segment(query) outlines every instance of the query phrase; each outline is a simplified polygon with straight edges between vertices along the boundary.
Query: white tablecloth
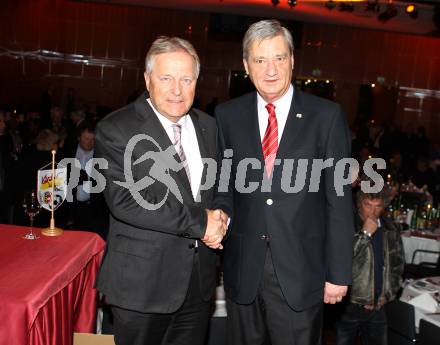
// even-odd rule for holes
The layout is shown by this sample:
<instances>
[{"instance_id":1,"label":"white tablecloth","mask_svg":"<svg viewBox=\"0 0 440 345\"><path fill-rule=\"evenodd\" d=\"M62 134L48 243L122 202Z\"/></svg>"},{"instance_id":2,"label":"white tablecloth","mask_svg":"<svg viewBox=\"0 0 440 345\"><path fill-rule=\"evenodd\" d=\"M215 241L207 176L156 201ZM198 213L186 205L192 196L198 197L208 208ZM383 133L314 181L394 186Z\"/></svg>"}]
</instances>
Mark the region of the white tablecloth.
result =
<instances>
[{"instance_id":1,"label":"white tablecloth","mask_svg":"<svg viewBox=\"0 0 440 345\"><path fill-rule=\"evenodd\" d=\"M429 277L412 281L407 285L405 287L402 293L400 300L404 302L413 304L415 311L415 324L417 330L419 326L420 319L424 319L440 327L440 308L439 304L435 299L435 293L440 294L440 277ZM429 304L422 304L421 296L428 297L424 300L430 300ZM418 297L418 301L414 299Z\"/></svg>"},{"instance_id":2,"label":"white tablecloth","mask_svg":"<svg viewBox=\"0 0 440 345\"><path fill-rule=\"evenodd\" d=\"M440 241L433 239L411 236L407 233L402 233L402 239L405 256L405 263L411 263L412 257L415 250L418 249L428 250L435 251L440 251ZM418 253L415 258L413 264L418 264L421 262L427 262L436 263L438 259L438 254L422 253Z\"/></svg>"}]
</instances>

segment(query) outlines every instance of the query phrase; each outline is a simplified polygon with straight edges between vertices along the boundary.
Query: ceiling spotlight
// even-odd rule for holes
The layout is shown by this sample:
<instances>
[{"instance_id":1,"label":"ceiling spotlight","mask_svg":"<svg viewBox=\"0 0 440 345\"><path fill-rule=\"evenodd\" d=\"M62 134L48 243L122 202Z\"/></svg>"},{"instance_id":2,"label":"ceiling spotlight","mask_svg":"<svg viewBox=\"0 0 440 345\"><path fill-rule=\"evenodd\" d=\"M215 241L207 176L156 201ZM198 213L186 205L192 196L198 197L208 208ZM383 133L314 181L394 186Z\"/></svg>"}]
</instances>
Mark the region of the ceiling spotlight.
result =
<instances>
[{"instance_id":1,"label":"ceiling spotlight","mask_svg":"<svg viewBox=\"0 0 440 345\"><path fill-rule=\"evenodd\" d=\"M384 12L383 12L378 15L378 20L384 23L396 16L398 12L397 9L394 4L390 3L388 3L386 8Z\"/></svg>"},{"instance_id":2,"label":"ceiling spotlight","mask_svg":"<svg viewBox=\"0 0 440 345\"><path fill-rule=\"evenodd\" d=\"M271 0L271 2L273 6L277 6L280 2L279 0Z\"/></svg>"},{"instance_id":3,"label":"ceiling spotlight","mask_svg":"<svg viewBox=\"0 0 440 345\"><path fill-rule=\"evenodd\" d=\"M339 10L342 12L353 12L354 10L354 6L352 2L342 2L341 1Z\"/></svg>"},{"instance_id":4,"label":"ceiling spotlight","mask_svg":"<svg viewBox=\"0 0 440 345\"><path fill-rule=\"evenodd\" d=\"M330 0L326 2L325 5L328 10L331 10L335 8L336 7L336 3L332 0Z\"/></svg>"},{"instance_id":5,"label":"ceiling spotlight","mask_svg":"<svg viewBox=\"0 0 440 345\"><path fill-rule=\"evenodd\" d=\"M406 13L408 13L408 14L413 12L417 9L416 8L414 4L410 4L406 6Z\"/></svg>"},{"instance_id":6,"label":"ceiling spotlight","mask_svg":"<svg viewBox=\"0 0 440 345\"><path fill-rule=\"evenodd\" d=\"M418 17L418 11L415 5L413 4L408 4L406 7L405 12L413 19L417 19Z\"/></svg>"},{"instance_id":7,"label":"ceiling spotlight","mask_svg":"<svg viewBox=\"0 0 440 345\"><path fill-rule=\"evenodd\" d=\"M287 2L288 4L291 8L296 6L297 4L297 0L288 0Z\"/></svg>"},{"instance_id":8,"label":"ceiling spotlight","mask_svg":"<svg viewBox=\"0 0 440 345\"><path fill-rule=\"evenodd\" d=\"M372 0L374 1L369 0L367 3L365 10L366 11L379 12L380 8L380 6L378 0Z\"/></svg>"}]
</instances>

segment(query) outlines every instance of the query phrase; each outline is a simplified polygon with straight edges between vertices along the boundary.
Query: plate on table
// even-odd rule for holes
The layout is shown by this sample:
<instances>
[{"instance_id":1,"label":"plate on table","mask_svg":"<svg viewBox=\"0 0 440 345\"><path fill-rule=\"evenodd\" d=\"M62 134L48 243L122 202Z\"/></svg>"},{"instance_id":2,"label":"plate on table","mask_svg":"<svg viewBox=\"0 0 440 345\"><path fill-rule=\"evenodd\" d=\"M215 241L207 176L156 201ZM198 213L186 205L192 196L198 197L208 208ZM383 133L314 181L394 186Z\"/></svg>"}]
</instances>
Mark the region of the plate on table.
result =
<instances>
[{"instance_id":1,"label":"plate on table","mask_svg":"<svg viewBox=\"0 0 440 345\"><path fill-rule=\"evenodd\" d=\"M425 281L440 288L440 277L432 277L430 278L426 278Z\"/></svg>"},{"instance_id":2,"label":"plate on table","mask_svg":"<svg viewBox=\"0 0 440 345\"><path fill-rule=\"evenodd\" d=\"M438 287L424 280L417 280L412 286L421 291L430 292L434 292L438 291Z\"/></svg>"}]
</instances>

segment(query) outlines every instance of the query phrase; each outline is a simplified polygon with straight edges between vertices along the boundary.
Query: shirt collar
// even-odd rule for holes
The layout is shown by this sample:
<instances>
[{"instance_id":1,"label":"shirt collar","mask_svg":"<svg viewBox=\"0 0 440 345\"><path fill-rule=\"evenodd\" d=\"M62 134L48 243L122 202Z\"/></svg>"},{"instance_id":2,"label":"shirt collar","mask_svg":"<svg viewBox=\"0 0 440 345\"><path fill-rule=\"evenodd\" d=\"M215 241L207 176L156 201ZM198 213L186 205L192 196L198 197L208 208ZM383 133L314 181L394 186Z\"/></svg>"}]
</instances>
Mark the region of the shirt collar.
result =
<instances>
[{"instance_id":1,"label":"shirt collar","mask_svg":"<svg viewBox=\"0 0 440 345\"><path fill-rule=\"evenodd\" d=\"M277 116L278 118L278 113L281 112L288 114L290 107L294 90L294 89L291 83L286 93L280 98L272 103L275 107L275 111L277 112ZM264 100L262 96L258 93L257 94L257 99L258 105L264 109L268 102Z\"/></svg>"},{"instance_id":2,"label":"shirt collar","mask_svg":"<svg viewBox=\"0 0 440 345\"><path fill-rule=\"evenodd\" d=\"M172 121L167 118L163 115L156 109L152 103L150 98L148 98L147 101L151 107L158 118L162 125L165 129L171 128L173 124L175 124L176 123ZM176 124L180 124L182 128L186 128L187 124L188 114L182 116Z\"/></svg>"},{"instance_id":3,"label":"shirt collar","mask_svg":"<svg viewBox=\"0 0 440 345\"><path fill-rule=\"evenodd\" d=\"M93 149L89 151L84 150L80 145L81 144L78 144L77 151L78 152L83 156L93 156L94 151Z\"/></svg>"}]
</instances>

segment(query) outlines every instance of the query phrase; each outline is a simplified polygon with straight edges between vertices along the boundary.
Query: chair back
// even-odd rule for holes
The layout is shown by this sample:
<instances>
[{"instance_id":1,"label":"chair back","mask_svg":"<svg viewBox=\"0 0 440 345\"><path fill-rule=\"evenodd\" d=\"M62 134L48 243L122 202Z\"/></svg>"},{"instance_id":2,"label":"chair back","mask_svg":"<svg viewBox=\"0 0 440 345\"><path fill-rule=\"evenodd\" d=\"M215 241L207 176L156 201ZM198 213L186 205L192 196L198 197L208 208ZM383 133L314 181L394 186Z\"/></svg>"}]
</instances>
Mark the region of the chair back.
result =
<instances>
[{"instance_id":1,"label":"chair back","mask_svg":"<svg viewBox=\"0 0 440 345\"><path fill-rule=\"evenodd\" d=\"M437 326L426 320L422 319L420 321L419 327L419 331L418 344L423 345L438 345L440 342L440 327Z\"/></svg>"},{"instance_id":2,"label":"chair back","mask_svg":"<svg viewBox=\"0 0 440 345\"><path fill-rule=\"evenodd\" d=\"M416 249L413 254L411 262L411 264L415 264L415 260L418 254L424 254L422 253L428 254L432 254L432 256L436 255L437 256L437 260L436 263L428 263L434 266L437 265L438 267L440 260L440 251L429 250L425 249ZM427 264L427 262L420 262L420 264Z\"/></svg>"},{"instance_id":3,"label":"chair back","mask_svg":"<svg viewBox=\"0 0 440 345\"><path fill-rule=\"evenodd\" d=\"M388 339L389 345L396 345L411 344L415 342L416 336L415 324L414 307L413 305L403 302L399 300L395 300L385 305L385 309L387 317L388 329Z\"/></svg>"},{"instance_id":4,"label":"chair back","mask_svg":"<svg viewBox=\"0 0 440 345\"><path fill-rule=\"evenodd\" d=\"M418 249L414 251L411 262L410 264L405 264L404 279L419 279L427 277L440 275L440 251L427 250L423 249ZM431 254L432 256L437 255L437 262L426 262L422 261L417 264L415 264L416 259L419 254Z\"/></svg>"}]
</instances>

